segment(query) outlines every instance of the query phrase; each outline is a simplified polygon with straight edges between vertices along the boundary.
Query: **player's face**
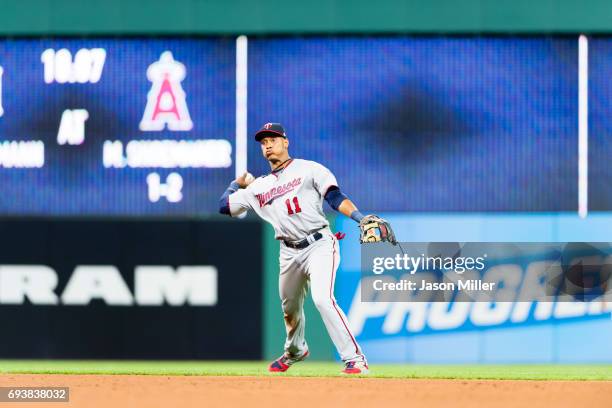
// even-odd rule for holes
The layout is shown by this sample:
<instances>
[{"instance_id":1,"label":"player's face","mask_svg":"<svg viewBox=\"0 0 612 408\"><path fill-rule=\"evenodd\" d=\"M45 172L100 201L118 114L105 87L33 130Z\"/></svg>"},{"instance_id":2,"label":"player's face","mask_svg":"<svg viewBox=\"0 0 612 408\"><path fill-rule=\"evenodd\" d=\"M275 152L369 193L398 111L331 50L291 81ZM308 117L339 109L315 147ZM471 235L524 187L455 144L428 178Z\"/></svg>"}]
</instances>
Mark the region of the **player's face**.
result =
<instances>
[{"instance_id":1,"label":"player's face","mask_svg":"<svg viewBox=\"0 0 612 408\"><path fill-rule=\"evenodd\" d=\"M260 143L263 155L268 161L273 162L284 161L288 156L288 147L289 143L287 139L282 137L264 137Z\"/></svg>"}]
</instances>

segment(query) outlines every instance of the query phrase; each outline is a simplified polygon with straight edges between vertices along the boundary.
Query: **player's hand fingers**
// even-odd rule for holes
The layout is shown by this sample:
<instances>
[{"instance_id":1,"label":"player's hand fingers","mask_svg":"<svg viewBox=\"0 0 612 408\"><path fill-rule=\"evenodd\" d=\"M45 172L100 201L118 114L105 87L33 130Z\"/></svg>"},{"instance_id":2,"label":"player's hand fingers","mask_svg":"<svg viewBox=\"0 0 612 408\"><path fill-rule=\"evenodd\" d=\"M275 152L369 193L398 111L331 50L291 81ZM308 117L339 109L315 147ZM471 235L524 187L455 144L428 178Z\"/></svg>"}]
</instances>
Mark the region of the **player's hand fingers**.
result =
<instances>
[{"instance_id":1,"label":"player's hand fingers","mask_svg":"<svg viewBox=\"0 0 612 408\"><path fill-rule=\"evenodd\" d=\"M255 179L248 172L244 172L241 176L237 177L235 181L239 184L241 188L245 188Z\"/></svg>"}]
</instances>

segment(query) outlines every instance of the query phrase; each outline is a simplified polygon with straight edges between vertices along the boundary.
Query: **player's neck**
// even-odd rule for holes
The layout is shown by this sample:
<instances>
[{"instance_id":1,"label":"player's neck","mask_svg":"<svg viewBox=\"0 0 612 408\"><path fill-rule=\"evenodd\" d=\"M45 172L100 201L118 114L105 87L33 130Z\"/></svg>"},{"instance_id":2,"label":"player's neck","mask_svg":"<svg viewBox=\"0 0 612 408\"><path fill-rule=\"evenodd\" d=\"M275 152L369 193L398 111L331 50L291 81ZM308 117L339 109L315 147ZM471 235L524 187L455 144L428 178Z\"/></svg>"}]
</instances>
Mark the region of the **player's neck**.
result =
<instances>
[{"instance_id":1,"label":"player's neck","mask_svg":"<svg viewBox=\"0 0 612 408\"><path fill-rule=\"evenodd\" d=\"M279 171L286 167L289 164L292 159L292 158L288 156L283 160L281 159L277 161L272 162L272 161L269 162L271 167L271 171L274 173Z\"/></svg>"}]
</instances>

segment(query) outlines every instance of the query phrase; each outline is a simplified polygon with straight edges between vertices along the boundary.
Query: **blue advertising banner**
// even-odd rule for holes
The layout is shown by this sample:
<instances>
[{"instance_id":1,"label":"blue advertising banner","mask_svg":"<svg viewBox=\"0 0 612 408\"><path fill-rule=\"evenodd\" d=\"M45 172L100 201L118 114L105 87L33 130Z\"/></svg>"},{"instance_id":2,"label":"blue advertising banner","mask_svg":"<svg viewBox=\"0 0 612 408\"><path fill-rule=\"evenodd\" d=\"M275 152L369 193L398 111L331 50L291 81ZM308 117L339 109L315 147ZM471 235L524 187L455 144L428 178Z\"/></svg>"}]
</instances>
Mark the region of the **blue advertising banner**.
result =
<instances>
[{"instance_id":1,"label":"blue advertising banner","mask_svg":"<svg viewBox=\"0 0 612 408\"><path fill-rule=\"evenodd\" d=\"M364 298L359 238L355 222L344 217L338 217L335 227L348 235L340 242L341 261L337 276L335 294L369 360L374 361L426 363L434 362L445 363L462 362L485 363L515 362L601 362L612 361L612 351L609 346L612 336L612 302L600 298L589 301L561 301L557 299L538 301L529 301L522 297L522 291L530 286L527 281L548 255L544 252L519 259L505 259L505 270L513 270L517 279L500 287L503 301L451 302L432 302L404 301L400 298L379 301L375 298ZM581 221L577 215L486 215L480 214L447 216L443 217L416 215L383 214L391 223L399 240L415 242L424 241L446 241L451 237L461 242L542 241L563 242L570 238L598 241L609 241L612 218L608 215L595 215Z\"/></svg>"}]
</instances>

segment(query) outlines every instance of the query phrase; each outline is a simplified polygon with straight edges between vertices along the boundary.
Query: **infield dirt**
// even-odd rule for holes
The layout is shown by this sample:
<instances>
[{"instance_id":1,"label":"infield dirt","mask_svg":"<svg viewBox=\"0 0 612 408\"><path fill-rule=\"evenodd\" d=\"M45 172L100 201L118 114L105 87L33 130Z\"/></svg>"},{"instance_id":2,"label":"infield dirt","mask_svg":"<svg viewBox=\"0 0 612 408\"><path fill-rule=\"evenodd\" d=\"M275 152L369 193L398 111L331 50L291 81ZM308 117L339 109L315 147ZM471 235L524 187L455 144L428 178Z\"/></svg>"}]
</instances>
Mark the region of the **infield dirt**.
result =
<instances>
[{"instance_id":1,"label":"infield dirt","mask_svg":"<svg viewBox=\"0 0 612 408\"><path fill-rule=\"evenodd\" d=\"M612 381L536 381L486 380L444 380L353 378L246 377L99 375L0 375L0 386L58 386L70 387L70 403L0 403L0 405L24 408L29 406L50 407L156 407L304 407L312 408L333 407L445 407L509 407L526 406L531 408L542 407L609 407L612 400Z\"/></svg>"}]
</instances>

